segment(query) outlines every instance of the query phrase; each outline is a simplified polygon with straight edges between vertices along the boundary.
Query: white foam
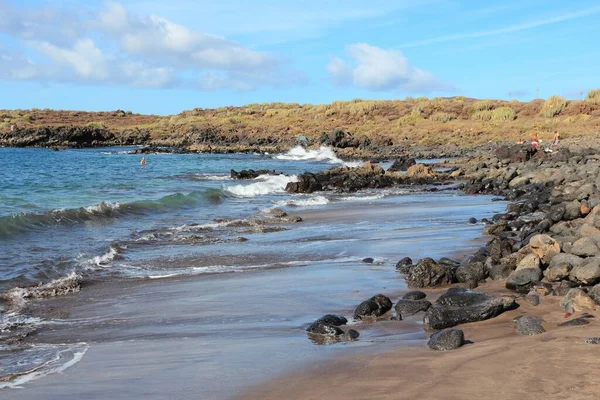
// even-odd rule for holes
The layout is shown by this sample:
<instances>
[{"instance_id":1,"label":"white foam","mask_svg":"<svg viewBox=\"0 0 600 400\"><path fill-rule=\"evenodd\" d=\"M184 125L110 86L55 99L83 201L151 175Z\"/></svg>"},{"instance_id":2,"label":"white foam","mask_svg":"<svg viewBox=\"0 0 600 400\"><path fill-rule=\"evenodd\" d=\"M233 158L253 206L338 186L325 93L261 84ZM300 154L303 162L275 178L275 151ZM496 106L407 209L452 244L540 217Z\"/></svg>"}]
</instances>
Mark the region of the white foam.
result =
<instances>
[{"instance_id":1,"label":"white foam","mask_svg":"<svg viewBox=\"0 0 600 400\"><path fill-rule=\"evenodd\" d=\"M277 202L275 206L285 206L306 207L324 205L329 204L330 201L324 196L315 196L310 198L300 199L286 200Z\"/></svg>"},{"instance_id":2,"label":"white foam","mask_svg":"<svg viewBox=\"0 0 600 400\"><path fill-rule=\"evenodd\" d=\"M33 317L20 314L17 311L1 312L0 315L0 332L7 332L17 328L27 327L31 326L40 325L43 320L37 317Z\"/></svg>"},{"instance_id":3,"label":"white foam","mask_svg":"<svg viewBox=\"0 0 600 400\"><path fill-rule=\"evenodd\" d=\"M58 344L54 345L46 344L37 344L25 349L17 348L10 346L0 346L0 351L9 351L14 352L18 359L19 364L28 368L28 369L21 373L17 373L16 377L9 381L0 382L0 389L11 388L20 388L26 383L53 373L60 373L79 362L86 353L89 348L88 343L76 343L74 344Z\"/></svg>"},{"instance_id":4,"label":"white foam","mask_svg":"<svg viewBox=\"0 0 600 400\"><path fill-rule=\"evenodd\" d=\"M333 164L339 164L352 167L362 166L362 162L345 162L339 158L337 156L331 148L326 146L322 146L318 149L314 150L308 150L301 146L297 146L284 153L274 157L279 160L304 161L324 161Z\"/></svg>"},{"instance_id":5,"label":"white foam","mask_svg":"<svg viewBox=\"0 0 600 400\"><path fill-rule=\"evenodd\" d=\"M357 202L362 201L372 201L380 199L385 197L385 195L383 194L377 194L379 195L361 196L349 196L340 198L340 200L345 201Z\"/></svg>"},{"instance_id":6,"label":"white foam","mask_svg":"<svg viewBox=\"0 0 600 400\"><path fill-rule=\"evenodd\" d=\"M297 181L298 177L294 175L289 176L283 175L261 175L251 181L254 182L246 185L237 185L224 188L225 192L238 197L254 197L258 196L285 192L285 188L288 183Z\"/></svg>"},{"instance_id":7,"label":"white foam","mask_svg":"<svg viewBox=\"0 0 600 400\"><path fill-rule=\"evenodd\" d=\"M98 204L85 207L84 208L87 212L92 213L100 213L108 209L111 210L116 210L120 208L121 204L117 202L118 203L113 203L105 201Z\"/></svg>"},{"instance_id":8,"label":"white foam","mask_svg":"<svg viewBox=\"0 0 600 400\"><path fill-rule=\"evenodd\" d=\"M194 175L199 179L204 180L232 180L231 176L229 175L211 175L199 174Z\"/></svg>"},{"instance_id":9,"label":"white foam","mask_svg":"<svg viewBox=\"0 0 600 400\"><path fill-rule=\"evenodd\" d=\"M94 257L90 259L83 262L83 266L91 267L103 267L115 259L119 254L116 248L111 246L108 252L102 255Z\"/></svg>"},{"instance_id":10,"label":"white foam","mask_svg":"<svg viewBox=\"0 0 600 400\"><path fill-rule=\"evenodd\" d=\"M73 271L67 275L45 284L23 288L19 287L11 289L2 295L2 297L12 302L16 306L22 305L27 299L34 298L51 297L63 295L71 293L79 292L82 276Z\"/></svg>"}]
</instances>

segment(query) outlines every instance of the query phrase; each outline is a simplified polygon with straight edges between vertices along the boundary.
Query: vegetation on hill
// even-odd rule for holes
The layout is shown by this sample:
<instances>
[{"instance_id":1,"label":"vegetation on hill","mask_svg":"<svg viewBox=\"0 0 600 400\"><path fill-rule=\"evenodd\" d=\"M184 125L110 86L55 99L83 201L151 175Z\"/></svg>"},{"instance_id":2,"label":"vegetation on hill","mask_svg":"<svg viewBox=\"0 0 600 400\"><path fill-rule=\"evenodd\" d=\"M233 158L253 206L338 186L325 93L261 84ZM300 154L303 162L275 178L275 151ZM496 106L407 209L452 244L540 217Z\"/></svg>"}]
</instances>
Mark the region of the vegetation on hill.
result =
<instances>
[{"instance_id":1,"label":"vegetation on hill","mask_svg":"<svg viewBox=\"0 0 600 400\"><path fill-rule=\"evenodd\" d=\"M328 133L338 128L350 132L357 138L368 137L372 144L409 143L427 146L441 144L476 145L490 141L526 139L533 133L549 141L557 129L564 138L594 134L600 130L600 89L589 91L586 100L567 100L559 96L529 102L469 99L461 96L448 98L406 98L402 100L366 100L336 101L330 104L270 103L212 109L195 108L172 116L141 115L121 110L110 112L56 111L50 110L0 110L0 133L10 132L11 127L22 128L69 126L81 126L105 128L112 132L133 131L147 131L154 142L172 142L195 131L208 129L222 138L233 137L240 141L264 140L268 143L293 143L296 137L304 135L317 143L324 132Z\"/></svg>"}]
</instances>

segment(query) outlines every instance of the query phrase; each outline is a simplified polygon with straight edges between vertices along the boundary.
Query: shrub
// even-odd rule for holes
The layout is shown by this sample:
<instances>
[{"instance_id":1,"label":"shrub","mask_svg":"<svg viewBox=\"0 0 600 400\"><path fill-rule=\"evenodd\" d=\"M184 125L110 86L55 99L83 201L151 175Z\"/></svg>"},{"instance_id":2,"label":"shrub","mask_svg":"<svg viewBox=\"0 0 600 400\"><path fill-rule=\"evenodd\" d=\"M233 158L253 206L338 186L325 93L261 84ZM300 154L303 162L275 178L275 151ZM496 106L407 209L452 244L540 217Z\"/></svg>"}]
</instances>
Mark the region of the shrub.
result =
<instances>
[{"instance_id":1,"label":"shrub","mask_svg":"<svg viewBox=\"0 0 600 400\"><path fill-rule=\"evenodd\" d=\"M400 126L407 125L413 125L420 121L424 120L422 116L412 113L407 115L406 115L398 119L398 123Z\"/></svg>"},{"instance_id":2,"label":"shrub","mask_svg":"<svg viewBox=\"0 0 600 400\"><path fill-rule=\"evenodd\" d=\"M552 118L558 115L566 108L567 104L566 99L561 96L552 96L546 100L543 105L540 111L541 115L547 118Z\"/></svg>"},{"instance_id":3,"label":"shrub","mask_svg":"<svg viewBox=\"0 0 600 400\"><path fill-rule=\"evenodd\" d=\"M600 89L595 89L588 91L586 99L586 101L590 102L594 104L600 104Z\"/></svg>"},{"instance_id":4,"label":"shrub","mask_svg":"<svg viewBox=\"0 0 600 400\"><path fill-rule=\"evenodd\" d=\"M488 100L481 100L474 103L473 103L472 107L475 112L493 110L494 106L492 102Z\"/></svg>"},{"instance_id":5,"label":"shrub","mask_svg":"<svg viewBox=\"0 0 600 400\"><path fill-rule=\"evenodd\" d=\"M103 123L99 122L90 122L85 125L88 127L100 129L106 129L106 127Z\"/></svg>"},{"instance_id":6,"label":"shrub","mask_svg":"<svg viewBox=\"0 0 600 400\"><path fill-rule=\"evenodd\" d=\"M30 114L25 114L20 118L24 121L28 122L32 122L35 118Z\"/></svg>"},{"instance_id":7,"label":"shrub","mask_svg":"<svg viewBox=\"0 0 600 400\"><path fill-rule=\"evenodd\" d=\"M516 112L510 107L505 107L500 107L492 111L492 115L491 119L495 121L511 121L515 119L516 117Z\"/></svg>"},{"instance_id":8,"label":"shrub","mask_svg":"<svg viewBox=\"0 0 600 400\"><path fill-rule=\"evenodd\" d=\"M424 102L419 102L412 107L411 114L413 115L420 116L424 110L425 104Z\"/></svg>"},{"instance_id":9,"label":"shrub","mask_svg":"<svg viewBox=\"0 0 600 400\"><path fill-rule=\"evenodd\" d=\"M442 112L436 112L430 116L430 120L445 123L455 118L454 115L448 113Z\"/></svg>"},{"instance_id":10,"label":"shrub","mask_svg":"<svg viewBox=\"0 0 600 400\"><path fill-rule=\"evenodd\" d=\"M427 97L420 97L413 99L417 102L425 102L429 100Z\"/></svg>"},{"instance_id":11,"label":"shrub","mask_svg":"<svg viewBox=\"0 0 600 400\"><path fill-rule=\"evenodd\" d=\"M493 115L491 110L484 110L482 111L478 111L474 113L471 117L472 120L479 121L491 121Z\"/></svg>"}]
</instances>

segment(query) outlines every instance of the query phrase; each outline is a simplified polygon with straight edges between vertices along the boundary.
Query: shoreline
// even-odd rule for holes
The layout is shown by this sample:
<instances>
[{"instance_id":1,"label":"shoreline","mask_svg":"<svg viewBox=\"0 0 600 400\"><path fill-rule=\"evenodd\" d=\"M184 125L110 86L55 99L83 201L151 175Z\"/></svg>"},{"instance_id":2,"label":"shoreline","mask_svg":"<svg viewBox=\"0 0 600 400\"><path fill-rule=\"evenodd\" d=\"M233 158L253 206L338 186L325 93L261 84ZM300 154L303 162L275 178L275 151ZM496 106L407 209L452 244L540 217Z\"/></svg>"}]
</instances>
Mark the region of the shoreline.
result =
<instances>
[{"instance_id":1,"label":"shoreline","mask_svg":"<svg viewBox=\"0 0 600 400\"><path fill-rule=\"evenodd\" d=\"M471 176L476 175L465 188L465 193L489 193L501 195L512 202L507 205L507 212L495 215L484 232L492 237L485 248L489 252L502 251L498 259L490 261L491 257L474 255L472 265L466 262L467 280L430 288L421 288L432 303L445 288L459 284L494 297L512 294L518 302L516 308L477 322L450 324L464 331L466 343L463 347L441 353L427 348L422 344L370 355L338 357L334 360L279 376L269 382L247 388L245 392L240 392L232 399L319 399L325 397L335 399L357 398L388 399L392 397L464 399L483 396L495 399L529 399L546 398L592 399L600 397L599 379L593 372L596 357L593 345L600 336L600 325L593 314L600 308L595 292L600 286L590 287L600 281L600 269L595 263L600 251L587 237L600 233L596 214L600 215L600 197L593 197L598 187L587 185L584 195L575 190L586 183L584 164L598 166L600 160L591 148L572 155L568 148L561 148L555 156L529 150L526 145L496 150L496 156L510 157L510 161L492 160L493 156L476 157L471 163ZM546 173L546 186L538 175L529 179L526 172L508 171L516 163L519 170L528 163L536 169L546 163L550 169L572 164L580 167L571 173L575 176L557 177ZM583 267L562 263L562 275L557 275L551 260L559 254L573 255L581 261ZM523 317L537 319L535 328L521 326L517 319ZM509 172L506 179L488 164L496 164ZM486 269L485 276L473 278L479 271L475 266L478 262ZM534 266L522 265L526 257L536 261ZM511 249L499 250L493 242L506 244ZM582 242L589 243L591 250L579 250ZM539 274L538 278L523 278L524 271L533 275ZM566 181L577 182L569 193ZM578 221L574 228L583 227L574 235L574 229L564 232ZM537 211L539 220L530 220ZM411 266L406 274L411 275L415 267ZM501 271L492 271L498 265ZM501 266L505 261L512 265Z\"/></svg>"},{"instance_id":2,"label":"shoreline","mask_svg":"<svg viewBox=\"0 0 600 400\"><path fill-rule=\"evenodd\" d=\"M370 398L389 398L391 394L438 398L450 391L455 398L463 398L482 393L492 398L536 398L541 393L552 398L593 398L599 393L585 382L598 382L595 377L578 372L578 366L559 363L567 353L591 369L593 362L593 345L584 342L585 337L600 336L598 323L584 314L597 310L592 285L600 281L600 269L580 272L579 265L559 265L563 275L556 279L551 261L560 254L578 257L584 267L600 258L600 246L592 247L589 237L600 230L600 194L596 185L585 185L600 168L600 159L592 149L571 153L568 148L561 148L556 154L533 153L528 146L511 146L497 149L493 155L477 155L468 160L453 160L458 172L456 177L469 182L463 186L465 194L490 194L510 200L505 212L488 217L483 233L491 238L485 246L459 264L432 263L450 286L421 280L419 263L411 264L402 278L409 277L413 286L427 293L427 299L431 301L446 288L457 284L496 297L510 293L518 303L518 308L506 310L486 321L453 324L464 330L467 342L464 347L444 353L422 348L415 348L347 357L343 355L314 370L314 366L277 377L272 384L258 384L239 391L235 398L320 398L327 394L333 398L347 398L360 393ZM542 317L543 332L518 336L513 319L520 315ZM388 321L391 314L384 311L386 320L363 325L368 329L394 331L403 321ZM537 372L522 374L540 366L546 374L539 385L533 383L541 377ZM557 324L584 319L585 325L562 327ZM405 382L390 372L410 370ZM503 374L509 377L510 387L499 386L505 379ZM432 379L440 379L433 390L429 383ZM582 241L589 245L583 253L579 245ZM488 386L481 389L482 374Z\"/></svg>"},{"instance_id":3,"label":"shoreline","mask_svg":"<svg viewBox=\"0 0 600 400\"><path fill-rule=\"evenodd\" d=\"M265 380L291 365L309 365L339 353L362 353L391 346L399 340L412 342L423 338L418 319L401 330L393 329L393 322L381 327L361 326L363 341L322 346L313 344L304 331L305 325L319 312L326 311L333 304L350 315L356 301L375 290L392 290L402 293L403 281L395 272L392 265L368 265L357 261L340 266L309 263L306 267L256 271L248 273L191 277L183 276L163 279L125 282L105 281L91 285L75 295L34 301L47 307L41 314L65 318L62 324L41 330L33 340L47 343L86 342L90 348L80 363L58 375L52 375L28 384L21 390L5 392L15 398L42 398L49 391L57 396L75 391L82 398L92 398L102 381L114 398L142 390L144 381L158 394L173 389L168 385L157 383L164 378L176 383L181 398L190 398L201 389L204 379L192 378L200 371L212 371L209 360L221 360L217 354L234 352L225 359L235 363L221 372L228 374L255 365ZM223 330L223 325L208 314L202 317L204 305L222 304L224 321L241 318L267 299L274 298L284 302L260 306L267 314L258 320L274 320L275 326L244 322L239 328L229 328L219 335L224 339L211 346L216 354L202 354L209 338L199 328ZM373 255L382 238L365 238L360 254ZM315 223L324 224L323 215L306 209L303 213L309 231ZM443 255L453 254L458 239L452 232L445 243L438 243ZM128 365L127 371L119 372L124 377L113 385L103 379L119 370L119 365ZM484 210L499 208L488 200L475 200L476 205ZM476 240L481 227L473 226L462 236ZM274 358L265 367L259 360L271 353ZM83 323L80 328L65 326L69 319ZM247 287L254 287L259 297L244 294ZM291 313L285 306L296 302L300 308ZM360 204L361 210L375 209L377 205ZM330 212L329 220L348 219ZM403 236L416 237L418 230L399 234ZM159 359L163 360L150 371L148 365ZM214 293L215 299L206 296L217 288L224 293ZM125 376L135 376L136 382L125 382ZM246 341L257 350L244 350ZM439 214L448 208L441 201ZM213 388L210 393L222 393L221 388ZM274 297L268 290L276 290L281 293ZM384 220L395 213L378 216ZM385 233L386 245L392 236ZM138 376L142 371L148 371L148 376ZM148 358L139 358L139 354L149 354ZM176 376L167 371L181 371ZM227 384L219 378L213 381ZM420 210L425 215L432 211ZM226 398L216 394L213 398ZM356 221L346 221L350 226ZM329 288L321 287L325 282Z\"/></svg>"}]
</instances>

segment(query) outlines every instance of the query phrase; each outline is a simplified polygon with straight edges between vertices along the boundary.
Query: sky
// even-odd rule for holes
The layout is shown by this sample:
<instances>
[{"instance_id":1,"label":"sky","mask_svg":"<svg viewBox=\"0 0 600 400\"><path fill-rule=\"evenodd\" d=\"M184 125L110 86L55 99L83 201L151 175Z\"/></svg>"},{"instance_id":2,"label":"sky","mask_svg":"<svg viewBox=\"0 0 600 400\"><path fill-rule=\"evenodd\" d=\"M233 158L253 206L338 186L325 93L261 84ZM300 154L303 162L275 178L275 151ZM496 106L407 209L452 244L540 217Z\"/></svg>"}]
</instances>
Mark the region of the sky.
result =
<instances>
[{"instance_id":1,"label":"sky","mask_svg":"<svg viewBox=\"0 0 600 400\"><path fill-rule=\"evenodd\" d=\"M0 109L44 108L94 111L123 109L135 112L167 115L198 107L205 108L267 102L286 102L320 104L337 100L448 96L526 100L558 94L575 100L590 89L600 88L600 23L600 3L596 0L505 0L501 2L446 0L299 0L291 1L277 0L87 0L0 0Z\"/></svg>"}]
</instances>

